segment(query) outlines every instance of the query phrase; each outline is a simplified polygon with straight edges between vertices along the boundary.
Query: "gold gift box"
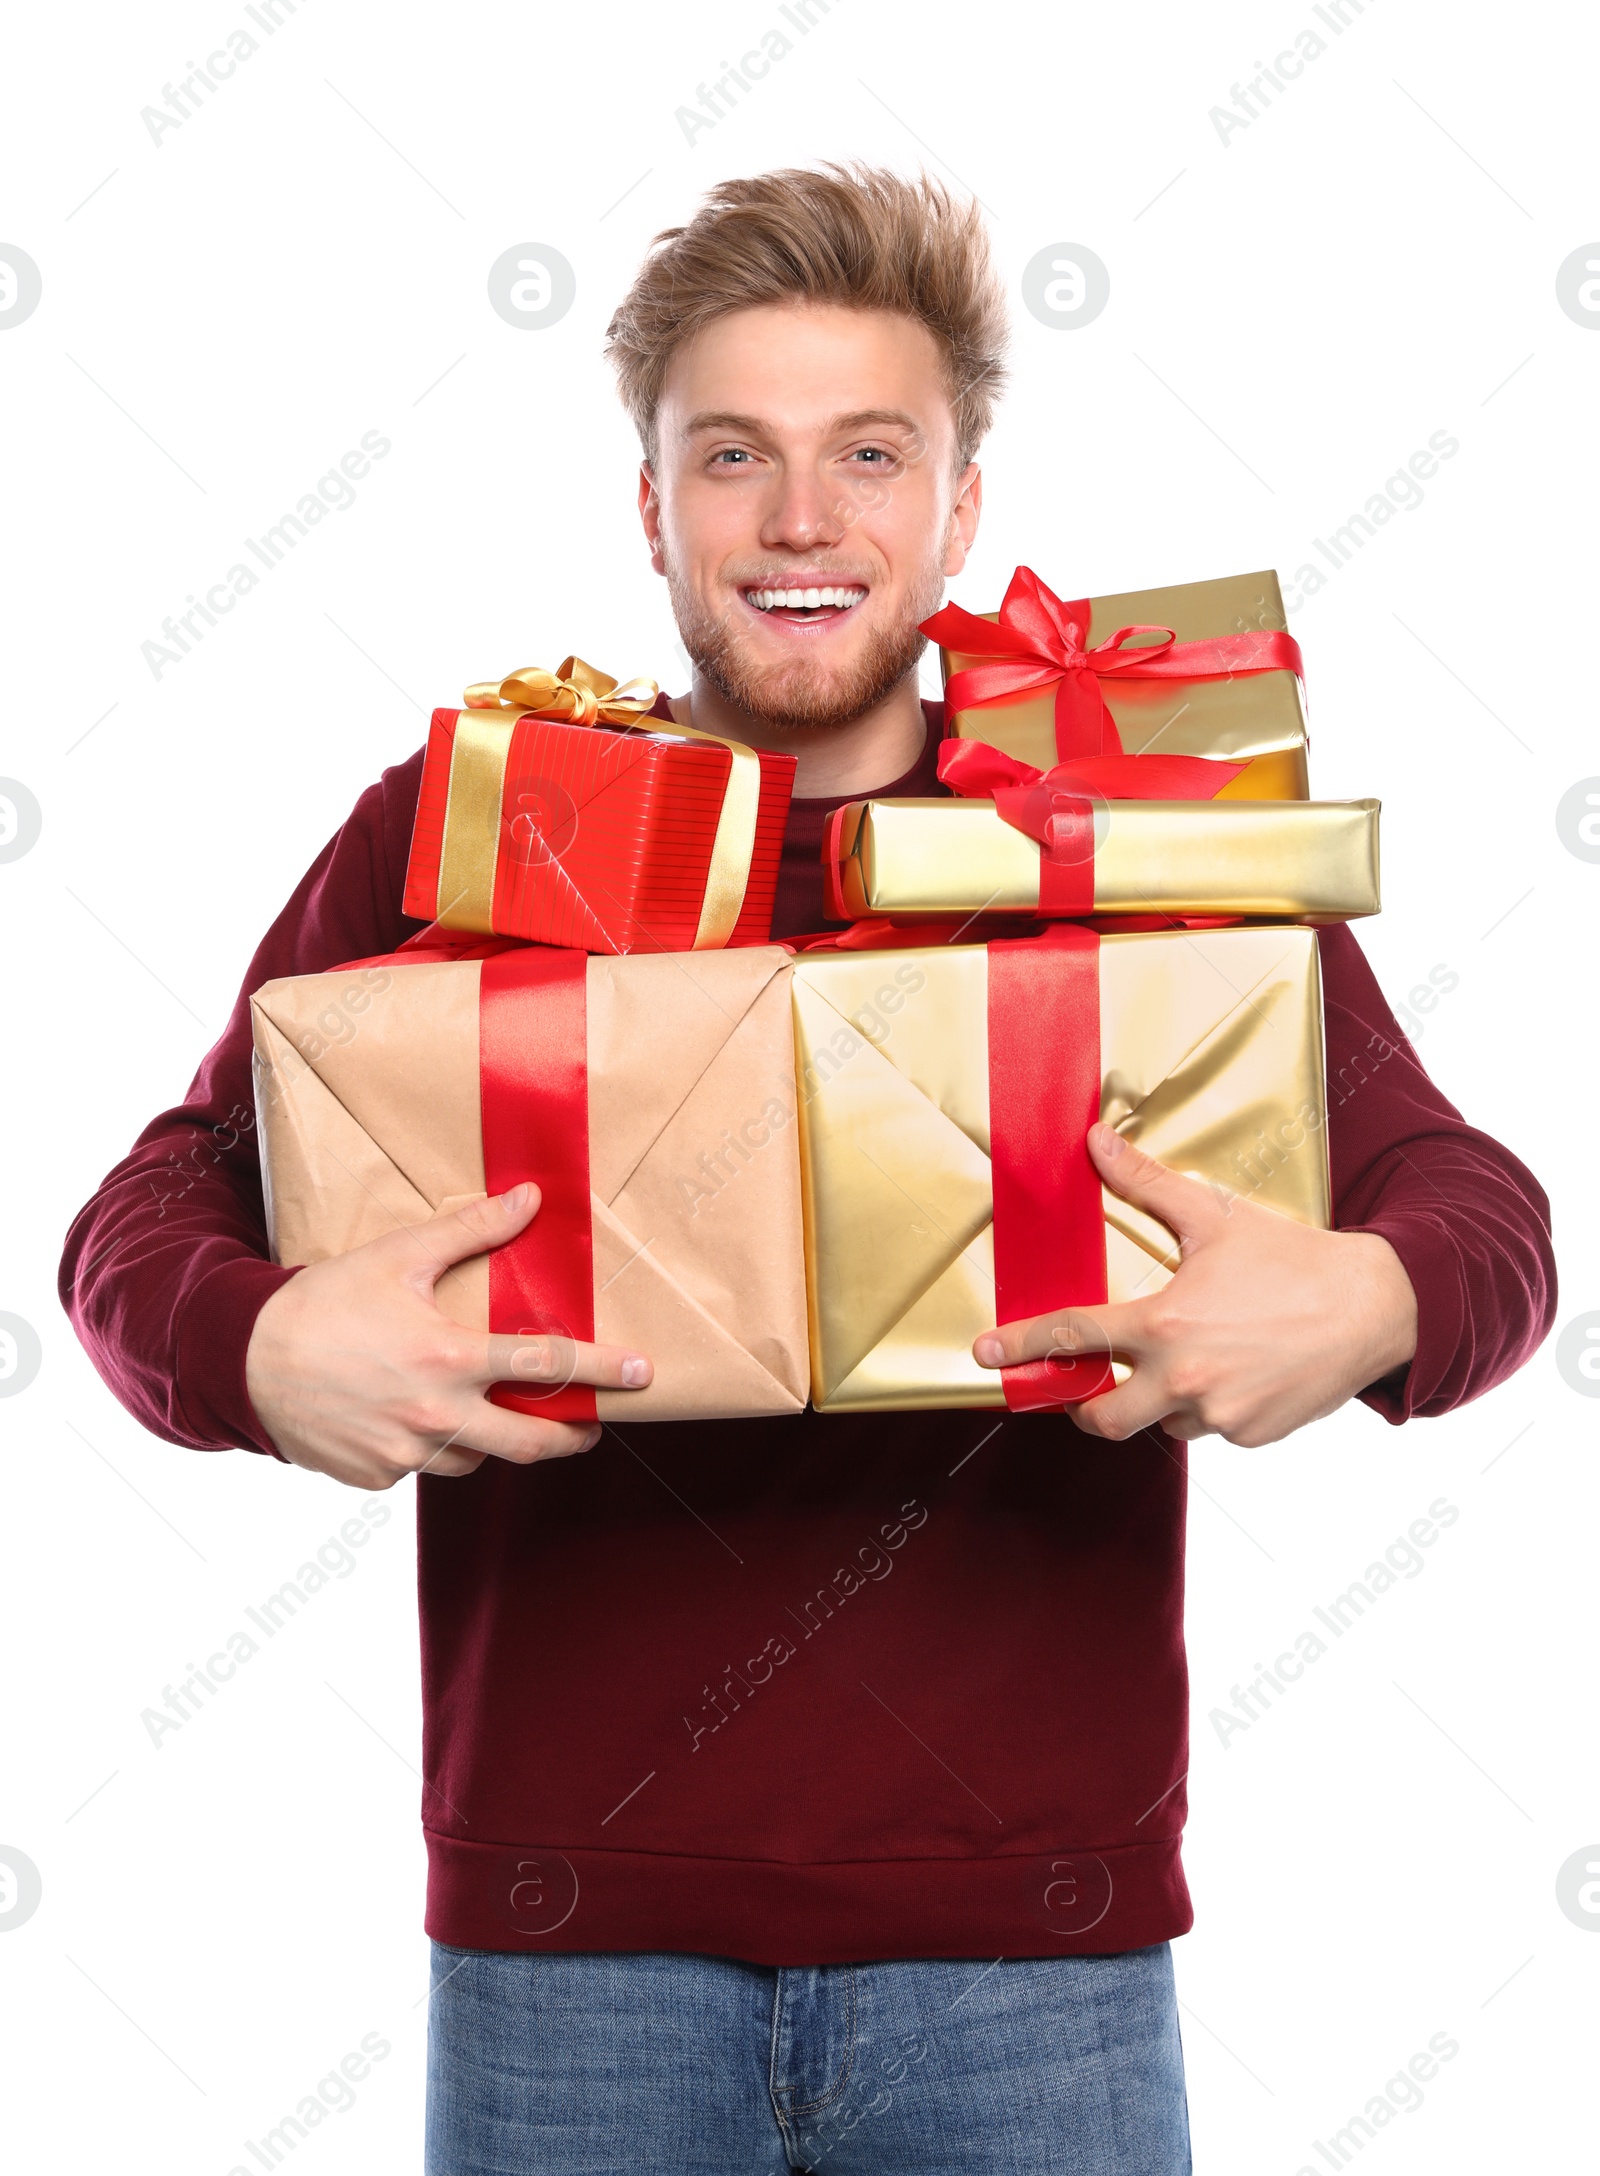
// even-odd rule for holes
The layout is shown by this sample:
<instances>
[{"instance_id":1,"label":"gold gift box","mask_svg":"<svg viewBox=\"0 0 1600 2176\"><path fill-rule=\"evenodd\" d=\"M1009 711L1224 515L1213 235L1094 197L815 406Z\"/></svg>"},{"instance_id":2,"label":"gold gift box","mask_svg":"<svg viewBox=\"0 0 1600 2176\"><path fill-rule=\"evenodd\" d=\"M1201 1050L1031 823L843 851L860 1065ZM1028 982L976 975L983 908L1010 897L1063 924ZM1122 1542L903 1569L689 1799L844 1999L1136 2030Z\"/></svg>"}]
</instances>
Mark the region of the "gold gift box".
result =
<instances>
[{"instance_id":1,"label":"gold gift box","mask_svg":"<svg viewBox=\"0 0 1600 2176\"><path fill-rule=\"evenodd\" d=\"M801 953L792 973L813 1405L826 1411L1004 1407L1001 1377L972 1360L973 1338L996 1325L989 1118L988 953L982 945ZM1321 989L1316 935L1306 928L1277 926L1105 935L1099 945L1102 1117L1151 1155L1313 1227L1330 1224ZM1176 1242L1166 1226L1104 1190L1109 1299L1127 1301L1159 1289L1177 1265Z\"/></svg>"},{"instance_id":2,"label":"gold gift box","mask_svg":"<svg viewBox=\"0 0 1600 2176\"><path fill-rule=\"evenodd\" d=\"M1293 919L1315 925L1343 921L1379 912L1379 801L1096 801L1093 912L1231 915ZM847 916L1036 911L1042 852L1038 842L1003 819L989 799L910 799L855 802L842 811L837 843L837 881Z\"/></svg>"},{"instance_id":3,"label":"gold gift box","mask_svg":"<svg viewBox=\"0 0 1600 2176\"><path fill-rule=\"evenodd\" d=\"M1221 758L1246 765L1219 793L1218 799L1304 800L1309 792L1306 759L1307 733L1302 689L1295 673L1280 670L1211 680L1144 682L1109 676L1099 683L1126 752ZM1179 643L1287 627L1278 579L1272 570L1091 599L1087 647L1101 645L1125 625L1170 627ZM984 741L1043 770L1057 763L1053 689L1049 688L950 713L947 729L956 737ZM983 660L959 651L941 650L944 678ZM998 611L978 616L998 621Z\"/></svg>"}]
</instances>

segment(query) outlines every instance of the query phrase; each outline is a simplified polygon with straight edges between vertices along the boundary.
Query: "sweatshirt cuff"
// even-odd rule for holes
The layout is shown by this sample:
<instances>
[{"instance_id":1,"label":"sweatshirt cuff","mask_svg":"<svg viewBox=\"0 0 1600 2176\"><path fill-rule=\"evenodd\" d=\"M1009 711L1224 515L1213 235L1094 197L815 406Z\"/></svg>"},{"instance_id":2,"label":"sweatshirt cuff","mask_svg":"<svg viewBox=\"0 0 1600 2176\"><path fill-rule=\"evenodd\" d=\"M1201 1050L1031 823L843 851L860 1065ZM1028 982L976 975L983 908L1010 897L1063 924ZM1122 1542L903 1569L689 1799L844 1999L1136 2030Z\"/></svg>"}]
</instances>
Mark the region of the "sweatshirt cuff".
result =
<instances>
[{"instance_id":1,"label":"sweatshirt cuff","mask_svg":"<svg viewBox=\"0 0 1600 2176\"><path fill-rule=\"evenodd\" d=\"M298 1271L252 1256L241 1256L218 1265L189 1292L178 1321L175 1380L182 1384L182 1424L195 1440L219 1447L243 1448L282 1459L254 1408L246 1386L246 1357L255 1321L266 1301Z\"/></svg>"},{"instance_id":2,"label":"sweatshirt cuff","mask_svg":"<svg viewBox=\"0 0 1600 2176\"><path fill-rule=\"evenodd\" d=\"M1417 1342L1411 1362L1358 1393L1361 1400L1395 1426L1416 1415L1426 1415L1455 1359L1468 1326L1467 1296L1459 1251L1445 1223L1430 1216L1414 1213L1386 1217L1380 1214L1358 1224L1338 1226L1341 1231L1365 1231L1381 1237L1393 1248L1414 1290L1417 1310Z\"/></svg>"}]
</instances>

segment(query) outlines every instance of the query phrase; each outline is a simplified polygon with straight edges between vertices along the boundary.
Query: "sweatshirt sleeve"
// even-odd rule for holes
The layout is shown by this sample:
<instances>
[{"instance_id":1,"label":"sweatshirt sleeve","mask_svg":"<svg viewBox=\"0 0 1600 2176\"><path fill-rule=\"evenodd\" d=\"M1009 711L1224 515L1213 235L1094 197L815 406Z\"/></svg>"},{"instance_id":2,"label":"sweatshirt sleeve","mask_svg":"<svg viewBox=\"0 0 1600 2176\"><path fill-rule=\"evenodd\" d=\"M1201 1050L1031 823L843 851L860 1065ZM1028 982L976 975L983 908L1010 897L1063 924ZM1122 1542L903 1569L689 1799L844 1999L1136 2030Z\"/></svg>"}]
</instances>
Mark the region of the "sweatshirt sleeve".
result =
<instances>
[{"instance_id":1,"label":"sweatshirt sleeve","mask_svg":"<svg viewBox=\"0 0 1600 2176\"><path fill-rule=\"evenodd\" d=\"M1391 1423L1448 1412L1504 1381L1530 1358L1550 1329L1557 1300L1548 1197L1527 1167L1497 1141L1471 1126L1431 1081L1393 1015L1350 928L1338 927L1320 932L1326 1022L1329 1147L1336 1228L1376 1232L1393 1246L1415 1290L1418 1313L1417 1348L1410 1365L1360 1394Z\"/></svg>"},{"instance_id":2,"label":"sweatshirt sleeve","mask_svg":"<svg viewBox=\"0 0 1600 2176\"><path fill-rule=\"evenodd\" d=\"M99 1373L127 1411L162 1439L192 1448L274 1450L246 1394L245 1357L256 1317L268 1297L293 1273L269 1260L254 1112L250 994L272 978L328 970L344 961L389 952L422 925L403 917L400 902L421 774L421 752L368 790L313 864L254 955L225 1031L204 1060L182 1103L156 1117L79 1213L68 1232L59 1280L62 1303Z\"/></svg>"}]
</instances>

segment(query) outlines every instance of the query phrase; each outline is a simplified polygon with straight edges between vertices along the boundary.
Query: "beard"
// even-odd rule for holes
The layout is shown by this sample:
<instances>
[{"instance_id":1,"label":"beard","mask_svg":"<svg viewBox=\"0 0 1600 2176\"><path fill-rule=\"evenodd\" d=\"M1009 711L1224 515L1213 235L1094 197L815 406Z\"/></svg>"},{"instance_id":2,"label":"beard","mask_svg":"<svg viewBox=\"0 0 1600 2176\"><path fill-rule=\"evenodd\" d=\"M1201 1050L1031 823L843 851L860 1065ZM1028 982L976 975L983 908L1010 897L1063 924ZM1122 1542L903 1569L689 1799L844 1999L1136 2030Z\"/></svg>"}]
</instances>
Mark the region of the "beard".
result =
<instances>
[{"instance_id":1,"label":"beard","mask_svg":"<svg viewBox=\"0 0 1600 2176\"><path fill-rule=\"evenodd\" d=\"M670 601L683 645L694 666L728 704L752 718L781 728L825 730L850 725L880 705L915 669L927 642L917 624L937 610L943 594L943 576L931 566L920 576L894 625L872 627L854 658L845 664L828 666L801 654L781 665L756 662L732 613L719 618L704 607L669 555L664 558Z\"/></svg>"}]
</instances>

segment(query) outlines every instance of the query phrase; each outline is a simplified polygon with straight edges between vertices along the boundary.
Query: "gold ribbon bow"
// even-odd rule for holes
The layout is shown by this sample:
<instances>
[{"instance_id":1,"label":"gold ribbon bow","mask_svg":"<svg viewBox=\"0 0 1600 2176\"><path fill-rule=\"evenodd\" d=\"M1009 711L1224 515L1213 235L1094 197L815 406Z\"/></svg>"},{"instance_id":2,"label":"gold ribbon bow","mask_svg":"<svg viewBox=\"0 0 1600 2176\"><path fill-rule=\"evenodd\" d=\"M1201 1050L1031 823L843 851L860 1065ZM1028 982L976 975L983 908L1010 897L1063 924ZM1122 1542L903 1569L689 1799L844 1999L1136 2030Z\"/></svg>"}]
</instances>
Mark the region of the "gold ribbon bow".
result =
<instances>
[{"instance_id":1,"label":"gold ribbon bow","mask_svg":"<svg viewBox=\"0 0 1600 2176\"><path fill-rule=\"evenodd\" d=\"M465 705L474 710L498 710L580 725L633 726L648 716L660 693L656 681L639 677L623 685L575 656L569 656L555 673L539 667L523 668L497 683L477 683L465 689Z\"/></svg>"},{"instance_id":2,"label":"gold ribbon bow","mask_svg":"<svg viewBox=\"0 0 1600 2176\"><path fill-rule=\"evenodd\" d=\"M500 838L505 775L514 727L526 715L577 726L629 730L645 724L659 695L658 683L642 677L623 683L570 655L555 673L539 667L522 668L500 681L469 685L454 735L440 863L437 920L447 927L491 935L495 872ZM675 724L659 737L711 742L728 748L732 761L716 829L694 950L725 947L739 918L748 885L760 797L760 766L756 753L738 741Z\"/></svg>"}]
</instances>

